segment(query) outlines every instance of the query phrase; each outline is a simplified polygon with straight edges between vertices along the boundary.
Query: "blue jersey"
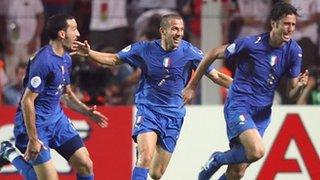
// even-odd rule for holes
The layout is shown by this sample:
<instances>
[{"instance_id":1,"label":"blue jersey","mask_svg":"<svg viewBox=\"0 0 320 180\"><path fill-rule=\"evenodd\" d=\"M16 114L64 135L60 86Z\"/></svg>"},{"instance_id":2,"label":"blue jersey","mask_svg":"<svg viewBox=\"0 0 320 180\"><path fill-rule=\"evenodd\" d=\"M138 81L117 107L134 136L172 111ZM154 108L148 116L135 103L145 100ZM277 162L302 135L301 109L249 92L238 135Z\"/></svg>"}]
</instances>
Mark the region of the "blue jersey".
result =
<instances>
[{"instance_id":1,"label":"blue jersey","mask_svg":"<svg viewBox=\"0 0 320 180\"><path fill-rule=\"evenodd\" d=\"M40 49L34 56L30 58L27 69L26 75L24 79L24 88L27 88L34 92L39 94L35 100L36 125L39 126L51 123L55 123L63 114L62 109L60 105L60 99L64 89L66 85L70 84L70 75L71 67L72 63L71 58L67 52L62 57L57 55L54 53L51 45L47 45ZM16 124L20 124L23 120L21 115L16 117ZM21 113L21 108L19 104L17 115Z\"/></svg>"},{"instance_id":2,"label":"blue jersey","mask_svg":"<svg viewBox=\"0 0 320 180\"><path fill-rule=\"evenodd\" d=\"M173 117L185 117L185 108L179 108L182 104L182 96L181 92L190 79L192 70L196 69L204 54L198 49L187 42L182 40L178 48L170 51L165 51L161 46L161 41L159 40L148 42L138 42L129 46L118 52L118 56L122 61L135 67L139 67L142 71L141 79L136 93L135 100L137 106L144 105L156 112ZM210 72L210 67L207 72Z\"/></svg>"},{"instance_id":3,"label":"blue jersey","mask_svg":"<svg viewBox=\"0 0 320 180\"><path fill-rule=\"evenodd\" d=\"M272 104L274 93L279 83L279 81L282 76L286 76L289 78L293 78L298 76L301 69L302 51L296 41L291 40L278 48L274 48L269 45L269 39L270 37L269 32L254 36L248 36L237 40L228 46L225 52L225 58L228 60L234 60L238 63L233 82L228 95L234 103L241 102L254 106L266 106Z\"/></svg>"}]
</instances>

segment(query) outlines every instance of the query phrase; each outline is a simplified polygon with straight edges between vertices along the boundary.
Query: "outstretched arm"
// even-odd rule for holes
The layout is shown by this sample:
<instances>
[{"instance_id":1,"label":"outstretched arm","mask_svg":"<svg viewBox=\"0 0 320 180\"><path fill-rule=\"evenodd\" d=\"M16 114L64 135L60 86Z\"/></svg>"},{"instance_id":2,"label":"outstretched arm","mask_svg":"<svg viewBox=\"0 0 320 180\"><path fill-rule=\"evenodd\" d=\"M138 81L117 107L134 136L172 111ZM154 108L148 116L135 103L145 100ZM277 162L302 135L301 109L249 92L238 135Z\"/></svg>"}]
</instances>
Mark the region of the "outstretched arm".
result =
<instances>
[{"instance_id":1,"label":"outstretched arm","mask_svg":"<svg viewBox=\"0 0 320 180\"><path fill-rule=\"evenodd\" d=\"M307 84L308 83L309 73L307 69L304 73L300 73L300 75L298 77L290 79L289 84L289 90L288 95L290 99L294 100L294 101L298 99L302 93L304 88Z\"/></svg>"},{"instance_id":2,"label":"outstretched arm","mask_svg":"<svg viewBox=\"0 0 320 180\"><path fill-rule=\"evenodd\" d=\"M215 83L226 88L229 88L233 80L234 79L229 76L214 69L208 74L205 75Z\"/></svg>"},{"instance_id":3,"label":"outstretched arm","mask_svg":"<svg viewBox=\"0 0 320 180\"><path fill-rule=\"evenodd\" d=\"M220 59L224 58L224 53L227 46L228 45L223 45L209 51L199 65L196 71L194 76L183 91L182 93L183 97L183 103L185 104L189 103L194 96L195 92L200 80L208 68L216 59ZM230 83L228 83L224 82L226 86ZM220 73L220 77L225 77L221 74ZM218 82L221 83L222 86L222 82Z\"/></svg>"},{"instance_id":4,"label":"outstretched arm","mask_svg":"<svg viewBox=\"0 0 320 180\"><path fill-rule=\"evenodd\" d=\"M67 85L65 94L63 96L63 100L67 105L67 106L76 111L85 115L89 117L94 121L101 127L107 127L108 123L107 124L108 118L96 110L96 106L90 107L89 107L80 101L73 92L70 85Z\"/></svg>"},{"instance_id":5,"label":"outstretched arm","mask_svg":"<svg viewBox=\"0 0 320 180\"><path fill-rule=\"evenodd\" d=\"M77 41L76 41L74 46L73 49L75 49L75 52L72 52L71 55L76 54L83 56L87 56L89 57L93 60L101 64L112 66L115 66L123 63L116 54L112 53L106 53L95 51L90 48L90 46L87 41L84 41L84 43Z\"/></svg>"}]
</instances>

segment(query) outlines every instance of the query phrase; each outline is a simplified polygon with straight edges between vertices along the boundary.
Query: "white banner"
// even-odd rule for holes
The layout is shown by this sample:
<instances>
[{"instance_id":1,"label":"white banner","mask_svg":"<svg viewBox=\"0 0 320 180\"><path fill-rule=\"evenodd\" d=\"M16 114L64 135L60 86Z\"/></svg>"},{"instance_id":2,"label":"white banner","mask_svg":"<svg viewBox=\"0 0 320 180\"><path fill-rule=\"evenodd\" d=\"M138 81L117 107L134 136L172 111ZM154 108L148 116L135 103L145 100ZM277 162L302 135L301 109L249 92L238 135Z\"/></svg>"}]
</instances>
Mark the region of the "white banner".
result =
<instances>
[{"instance_id":1,"label":"white banner","mask_svg":"<svg viewBox=\"0 0 320 180\"><path fill-rule=\"evenodd\" d=\"M319 106L274 106L273 110L271 123L267 129L264 138L263 138L266 150L264 158L252 164L248 169L243 179L250 180L256 179L297 180L320 179L320 161L319 157L320 151L320 110ZM187 113L180 138L178 144L168 168L163 178L165 180L194 180L198 178L198 173L203 165L214 151L223 151L228 150L228 140L226 134L225 123L223 115L223 106L191 106L187 108ZM225 172L226 166L223 166L211 179L217 179Z\"/></svg>"}]
</instances>

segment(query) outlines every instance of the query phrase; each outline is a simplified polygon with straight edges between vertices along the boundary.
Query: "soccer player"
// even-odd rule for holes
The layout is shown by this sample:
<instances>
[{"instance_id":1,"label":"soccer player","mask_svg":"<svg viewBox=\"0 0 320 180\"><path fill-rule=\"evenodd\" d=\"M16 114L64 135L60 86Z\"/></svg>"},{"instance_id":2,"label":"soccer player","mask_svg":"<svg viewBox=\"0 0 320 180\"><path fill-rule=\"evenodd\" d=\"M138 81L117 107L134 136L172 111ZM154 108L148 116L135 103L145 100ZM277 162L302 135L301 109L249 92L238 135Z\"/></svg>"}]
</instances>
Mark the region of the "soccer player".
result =
<instances>
[{"instance_id":1,"label":"soccer player","mask_svg":"<svg viewBox=\"0 0 320 180\"><path fill-rule=\"evenodd\" d=\"M160 179L164 173L170 160L179 136L185 114L185 107L182 106L182 97L181 92L187 83L191 75L191 71L196 68L203 57L202 52L198 49L182 39L184 32L184 23L180 15L169 14L162 17L160 25L160 29L161 39L148 42L138 42L128 46L116 54L98 52L90 49L89 44L85 41L84 43L78 42L78 48L77 53L81 55L87 55L96 62L112 66L127 63L135 67L139 67L142 71L140 83L135 96L135 101L137 109L136 120L132 136L137 145L138 156L136 164L133 171L132 179L137 180L142 180L147 179L148 174L154 179ZM213 81L227 88L233 79L219 72L212 68L208 68L206 72L208 77Z\"/></svg>"},{"instance_id":2,"label":"soccer player","mask_svg":"<svg viewBox=\"0 0 320 180\"><path fill-rule=\"evenodd\" d=\"M15 117L14 133L16 141L16 146L24 155L24 159L15 151L10 143L6 142L1 143L1 158L9 161L21 172L25 179L31 180L36 178L46 180L53 180L58 179L58 175L56 171L50 155L50 148L54 149L68 161L77 173L77 179L82 180L86 180L93 179L93 165L88 152L83 143L81 138L69 119L64 113L60 105L61 96L69 107L76 111L86 115L102 127L107 127L107 118L95 109L95 107L91 108L80 102L71 90L70 81L71 59L68 53L72 48L79 34L76 21L72 16L66 15L54 15L48 21L47 30L50 40L49 44L41 48L29 61L24 82L25 89Z\"/></svg>"},{"instance_id":3,"label":"soccer player","mask_svg":"<svg viewBox=\"0 0 320 180\"><path fill-rule=\"evenodd\" d=\"M285 3L277 3L271 11L271 26L272 28L270 32L238 39L233 43L229 45L225 45L212 49L205 57L197 69L194 77L183 91L184 102L188 102L194 95L195 88L209 65L217 59L225 59L229 61L237 61L238 63L233 82L229 89L228 97L224 106L224 114L227 126L227 133L230 144L230 150L223 152L214 152L199 174L199 180L209 179L222 165L228 165L227 172L219 179L239 179L244 176L245 171L249 164L262 158L265 152L262 140L263 135L270 122L271 108L275 91L282 76L286 76L290 79L289 84L290 90L288 96L294 99L297 99L306 85L308 80L308 70L300 74L302 52L297 42L291 39L296 26L297 10L292 5Z\"/></svg>"}]
</instances>

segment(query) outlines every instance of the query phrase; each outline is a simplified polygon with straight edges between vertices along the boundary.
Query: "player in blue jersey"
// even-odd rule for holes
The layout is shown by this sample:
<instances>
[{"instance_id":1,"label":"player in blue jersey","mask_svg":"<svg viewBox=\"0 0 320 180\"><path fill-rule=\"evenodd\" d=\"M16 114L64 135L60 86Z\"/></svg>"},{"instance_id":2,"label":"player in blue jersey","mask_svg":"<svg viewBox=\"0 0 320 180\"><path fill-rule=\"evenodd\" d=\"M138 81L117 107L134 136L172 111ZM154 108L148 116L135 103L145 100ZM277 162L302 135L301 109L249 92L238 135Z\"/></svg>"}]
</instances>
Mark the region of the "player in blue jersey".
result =
<instances>
[{"instance_id":1,"label":"player in blue jersey","mask_svg":"<svg viewBox=\"0 0 320 180\"><path fill-rule=\"evenodd\" d=\"M34 179L53 180L58 179L58 175L55 169L50 153L50 148L54 149L67 160L77 173L77 179L82 180L86 180L93 179L93 164L85 147L81 138L69 119L64 113L60 105L61 98L71 109L86 115L102 127L107 127L107 118L94 108L91 108L80 102L71 89L70 82L71 58L68 53L71 51L75 41L80 34L77 28L77 24L74 18L68 15L55 15L48 20L47 29L50 40L49 44L41 48L29 61L26 75L24 79L24 90L22 98L15 116L14 133L16 140L16 147L24 154L24 158L17 153L8 142L1 143L1 156L12 162L15 167L19 170L26 179L30 180Z\"/></svg>"},{"instance_id":2,"label":"player in blue jersey","mask_svg":"<svg viewBox=\"0 0 320 180\"><path fill-rule=\"evenodd\" d=\"M265 152L262 140L263 135L270 122L271 108L275 91L281 77L286 76L290 79L289 84L290 90L288 96L294 99L297 99L306 85L308 80L308 70L300 74L302 56L302 52L297 42L291 39L296 26L297 10L289 4L283 3L276 4L271 13L271 31L263 34L241 38L229 45L225 45L212 49L205 57L196 71L194 78L183 91L184 102L188 102L193 97L196 86L209 65L217 59L225 59L228 61L237 61L237 67L233 82L229 89L228 96L224 108L224 114L227 126L227 132L230 143L230 150L223 152L214 152L199 174L199 180L209 179L222 165L228 165L227 172L219 179L239 179L244 176L245 171L249 164L262 158Z\"/></svg>"},{"instance_id":3,"label":"player in blue jersey","mask_svg":"<svg viewBox=\"0 0 320 180\"><path fill-rule=\"evenodd\" d=\"M116 54L102 53L91 50L88 42L82 43L78 42L78 54L87 55L92 59L100 63L112 66L124 63L141 68L142 72L141 79L135 97L135 101L137 109L136 120L132 136L137 145L138 155L136 165L133 171L132 179L137 180L142 180L147 179L148 172L153 179L160 179L164 173L170 160L179 136L185 114L185 109L182 105L182 97L181 92L187 83L191 75L191 71L196 68L203 57L202 52L198 49L182 39L184 32L184 24L182 18L178 15L170 14L162 17L160 27L161 39L148 42L138 42L128 46ZM206 70L208 78L219 84L228 87L232 80L231 78L219 72L212 68Z\"/></svg>"}]
</instances>

